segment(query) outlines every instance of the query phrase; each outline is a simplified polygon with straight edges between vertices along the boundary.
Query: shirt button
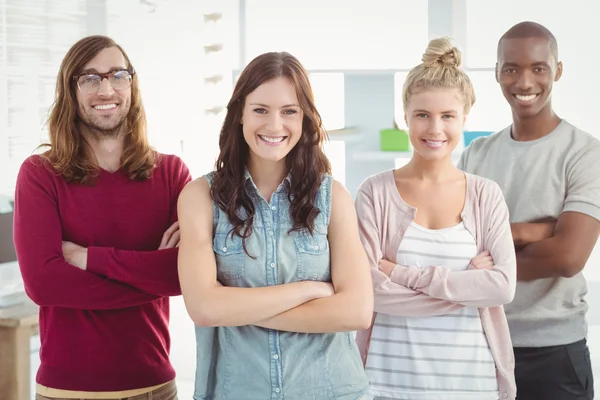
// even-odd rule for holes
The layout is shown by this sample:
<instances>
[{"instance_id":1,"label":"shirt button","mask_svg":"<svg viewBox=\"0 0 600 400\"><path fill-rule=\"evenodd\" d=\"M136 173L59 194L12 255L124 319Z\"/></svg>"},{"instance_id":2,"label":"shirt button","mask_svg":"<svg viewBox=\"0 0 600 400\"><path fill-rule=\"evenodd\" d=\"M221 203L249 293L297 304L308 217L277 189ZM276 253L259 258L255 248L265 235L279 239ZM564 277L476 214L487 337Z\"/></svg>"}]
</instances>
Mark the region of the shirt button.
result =
<instances>
[{"instance_id":1,"label":"shirt button","mask_svg":"<svg viewBox=\"0 0 600 400\"><path fill-rule=\"evenodd\" d=\"M317 245L315 245L314 248L314 250L319 250L319 246Z\"/></svg>"},{"instance_id":2,"label":"shirt button","mask_svg":"<svg viewBox=\"0 0 600 400\"><path fill-rule=\"evenodd\" d=\"M277 207L273 206L272 205L271 210L275 211L277 209L275 208Z\"/></svg>"},{"instance_id":3,"label":"shirt button","mask_svg":"<svg viewBox=\"0 0 600 400\"><path fill-rule=\"evenodd\" d=\"M275 392L278 393L280 393L280 389L279 388L275 388Z\"/></svg>"},{"instance_id":4,"label":"shirt button","mask_svg":"<svg viewBox=\"0 0 600 400\"><path fill-rule=\"evenodd\" d=\"M222 250L223 252L227 252L227 247L223 247Z\"/></svg>"},{"instance_id":5,"label":"shirt button","mask_svg":"<svg viewBox=\"0 0 600 400\"><path fill-rule=\"evenodd\" d=\"M275 268L275 263L271 263L270 266L271 268Z\"/></svg>"},{"instance_id":6,"label":"shirt button","mask_svg":"<svg viewBox=\"0 0 600 400\"><path fill-rule=\"evenodd\" d=\"M268 231L268 235L271 236L273 236L273 232L272 231Z\"/></svg>"},{"instance_id":7,"label":"shirt button","mask_svg":"<svg viewBox=\"0 0 600 400\"><path fill-rule=\"evenodd\" d=\"M273 354L273 359L277 360L279 357L276 353L274 356Z\"/></svg>"}]
</instances>

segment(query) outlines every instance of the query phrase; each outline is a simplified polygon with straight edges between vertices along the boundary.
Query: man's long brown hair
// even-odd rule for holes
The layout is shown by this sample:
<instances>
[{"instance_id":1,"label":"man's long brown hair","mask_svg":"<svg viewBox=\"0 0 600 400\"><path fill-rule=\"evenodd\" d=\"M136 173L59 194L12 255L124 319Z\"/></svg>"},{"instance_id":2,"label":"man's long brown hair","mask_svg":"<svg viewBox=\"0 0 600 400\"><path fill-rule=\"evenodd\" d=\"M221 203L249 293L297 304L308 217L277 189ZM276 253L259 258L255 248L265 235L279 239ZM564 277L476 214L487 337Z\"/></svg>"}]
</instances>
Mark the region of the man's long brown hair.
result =
<instances>
[{"instance_id":1,"label":"man's long brown hair","mask_svg":"<svg viewBox=\"0 0 600 400\"><path fill-rule=\"evenodd\" d=\"M315 205L315 198L325 173L331 173L331 166L322 149L326 134L322 126L322 121L314 103L314 98L307 72L295 57L285 52L273 52L260 55L250 62L241 74L236 84L232 97L227 106L227 112L219 140L220 153L216 163L216 170L211 188L211 195L216 204L226 213L233 228L232 234L242 237L245 249L245 239L251 235L255 209L245 185L245 172L249 157L249 147L244 138L241 121L246 97L265 82L281 77L288 79L295 89L303 113L302 132L299 141L286 157L286 164L291 176L291 184L288 197L291 204L290 211L293 224L291 231L306 229L312 234L319 210Z\"/></svg>"},{"instance_id":2,"label":"man's long brown hair","mask_svg":"<svg viewBox=\"0 0 600 400\"><path fill-rule=\"evenodd\" d=\"M103 36L90 36L80 40L72 46L62 61L57 80L55 98L47 122L50 141L45 146L50 148L42 155L68 182L89 183L99 172L99 168L88 144L79 129L78 105L76 95L77 85L72 76L79 74L85 65L104 49L116 46L124 56L128 69L134 69L124 49L110 38ZM134 74L131 87L131 106L125 122L127 129L120 165L123 171L133 180L144 180L149 178L157 160L155 151L151 148L148 139L145 111L140 96L137 75Z\"/></svg>"}]
</instances>

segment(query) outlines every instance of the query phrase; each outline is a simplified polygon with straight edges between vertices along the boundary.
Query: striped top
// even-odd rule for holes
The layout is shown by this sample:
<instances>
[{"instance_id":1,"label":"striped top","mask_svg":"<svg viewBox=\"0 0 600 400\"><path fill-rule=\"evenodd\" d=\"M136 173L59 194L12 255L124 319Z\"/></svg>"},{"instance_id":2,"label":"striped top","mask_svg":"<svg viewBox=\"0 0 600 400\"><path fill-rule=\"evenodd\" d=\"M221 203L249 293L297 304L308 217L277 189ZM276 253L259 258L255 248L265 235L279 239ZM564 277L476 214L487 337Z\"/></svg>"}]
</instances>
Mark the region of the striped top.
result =
<instances>
[{"instance_id":1,"label":"striped top","mask_svg":"<svg viewBox=\"0 0 600 400\"><path fill-rule=\"evenodd\" d=\"M494 261L492 269L468 269L464 271L454 271L446 267L435 265L424 267L396 265L390 277L378 269L378 262L383 259L394 260L407 230L415 219L418 210L404 201L397 190L393 170L386 170L365 180L358 189L355 202L357 211L361 240L368 258L373 282L375 315L380 313L408 317L422 317L448 314L466 307L477 307L485 334L495 362L499 393L502 400L514 400L516 396L516 384L514 374L514 354L507 322L502 305L513 300L516 283L516 257L507 208L500 187L494 182L466 172L466 197L463 210L460 215L465 227L476 240L478 253L488 249ZM358 331L356 336L363 362L367 361L372 329L372 325L367 329Z\"/></svg>"},{"instance_id":2,"label":"striped top","mask_svg":"<svg viewBox=\"0 0 600 400\"><path fill-rule=\"evenodd\" d=\"M465 307L445 315L422 317L403 317L378 313L373 327L366 368L371 384L371 395L399 399L424 400L494 400L498 399L498 387L494 361L482 327L478 309L474 307ZM473 236L462 223L450 228L438 230L429 230L412 222L408 228L398 250L396 263L400 265L426 267L434 265L443 266L455 271L467 270L470 261L477 253L477 245Z\"/></svg>"}]
</instances>

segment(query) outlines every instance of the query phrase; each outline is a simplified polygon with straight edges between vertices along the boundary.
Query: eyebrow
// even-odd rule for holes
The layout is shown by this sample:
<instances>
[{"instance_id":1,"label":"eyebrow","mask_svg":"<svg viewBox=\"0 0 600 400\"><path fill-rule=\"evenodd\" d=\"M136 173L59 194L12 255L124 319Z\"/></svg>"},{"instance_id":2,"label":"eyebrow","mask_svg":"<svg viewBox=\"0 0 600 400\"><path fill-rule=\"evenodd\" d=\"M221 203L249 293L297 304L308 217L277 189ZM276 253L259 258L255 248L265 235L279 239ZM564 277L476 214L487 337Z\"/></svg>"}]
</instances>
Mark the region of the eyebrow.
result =
<instances>
[{"instance_id":1,"label":"eyebrow","mask_svg":"<svg viewBox=\"0 0 600 400\"><path fill-rule=\"evenodd\" d=\"M89 68L82 71L81 74L85 75L86 74L99 74L100 72L94 68ZM118 67L111 67L107 73L109 73L117 71L127 70L127 68L125 67L120 66Z\"/></svg>"},{"instance_id":2,"label":"eyebrow","mask_svg":"<svg viewBox=\"0 0 600 400\"><path fill-rule=\"evenodd\" d=\"M443 111L440 113L445 114L456 114L459 112L455 110L446 110L448 111ZM413 114L414 113L430 113L430 111L424 110L414 110Z\"/></svg>"},{"instance_id":3,"label":"eyebrow","mask_svg":"<svg viewBox=\"0 0 600 400\"><path fill-rule=\"evenodd\" d=\"M502 68L513 67L526 67L528 66L523 66L517 63L513 62L506 62L502 64ZM535 67L539 66L550 67L550 66L547 62L543 61L538 61L540 62L535 62L530 65L531 66Z\"/></svg>"},{"instance_id":4,"label":"eyebrow","mask_svg":"<svg viewBox=\"0 0 600 400\"><path fill-rule=\"evenodd\" d=\"M266 108L272 108L269 106L264 104L258 103L251 103L250 106L258 106ZM280 108L298 107L300 106L297 104L286 104L288 105L284 105Z\"/></svg>"}]
</instances>

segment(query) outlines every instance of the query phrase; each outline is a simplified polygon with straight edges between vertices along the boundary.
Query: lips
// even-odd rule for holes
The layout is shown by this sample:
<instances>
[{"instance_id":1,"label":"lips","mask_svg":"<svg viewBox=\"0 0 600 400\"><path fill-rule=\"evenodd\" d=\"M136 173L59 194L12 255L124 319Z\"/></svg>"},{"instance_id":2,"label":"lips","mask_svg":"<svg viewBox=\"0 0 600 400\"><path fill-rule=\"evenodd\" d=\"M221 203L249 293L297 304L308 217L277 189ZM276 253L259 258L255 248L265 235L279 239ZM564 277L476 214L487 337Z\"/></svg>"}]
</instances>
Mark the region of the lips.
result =
<instances>
[{"instance_id":1,"label":"lips","mask_svg":"<svg viewBox=\"0 0 600 400\"><path fill-rule=\"evenodd\" d=\"M443 146L447 141L445 140L431 140L423 139L423 141L428 147L433 148L439 148Z\"/></svg>"},{"instance_id":2,"label":"lips","mask_svg":"<svg viewBox=\"0 0 600 400\"><path fill-rule=\"evenodd\" d=\"M264 141L270 144L277 144L282 142L287 138L284 136L269 136L259 135L260 138Z\"/></svg>"},{"instance_id":3,"label":"lips","mask_svg":"<svg viewBox=\"0 0 600 400\"><path fill-rule=\"evenodd\" d=\"M92 106L95 110L102 111L110 110L114 109L119 105L115 103L108 103L106 104L101 104Z\"/></svg>"},{"instance_id":4,"label":"lips","mask_svg":"<svg viewBox=\"0 0 600 400\"><path fill-rule=\"evenodd\" d=\"M539 95L540 94L529 94L525 95L521 94L514 94L513 96L519 101L523 103L530 103L534 101Z\"/></svg>"}]
</instances>

